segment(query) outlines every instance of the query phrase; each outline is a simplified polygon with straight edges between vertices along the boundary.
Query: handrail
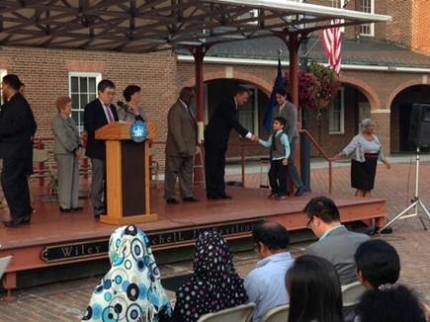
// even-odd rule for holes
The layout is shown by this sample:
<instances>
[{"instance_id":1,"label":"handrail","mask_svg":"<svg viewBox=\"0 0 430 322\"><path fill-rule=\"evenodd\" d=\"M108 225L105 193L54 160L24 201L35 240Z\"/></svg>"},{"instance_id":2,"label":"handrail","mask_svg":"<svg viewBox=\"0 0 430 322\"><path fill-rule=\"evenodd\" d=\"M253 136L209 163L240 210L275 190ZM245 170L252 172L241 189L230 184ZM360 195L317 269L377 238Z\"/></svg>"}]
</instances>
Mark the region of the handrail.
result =
<instances>
[{"instance_id":1,"label":"handrail","mask_svg":"<svg viewBox=\"0 0 430 322\"><path fill-rule=\"evenodd\" d=\"M318 143L308 130L304 129L300 129L298 133L306 135L311 142L320 154L328 163L328 167L329 175L328 173L329 179L329 189L328 193L331 194L332 192L332 163L334 159L329 157L327 154Z\"/></svg>"}]
</instances>

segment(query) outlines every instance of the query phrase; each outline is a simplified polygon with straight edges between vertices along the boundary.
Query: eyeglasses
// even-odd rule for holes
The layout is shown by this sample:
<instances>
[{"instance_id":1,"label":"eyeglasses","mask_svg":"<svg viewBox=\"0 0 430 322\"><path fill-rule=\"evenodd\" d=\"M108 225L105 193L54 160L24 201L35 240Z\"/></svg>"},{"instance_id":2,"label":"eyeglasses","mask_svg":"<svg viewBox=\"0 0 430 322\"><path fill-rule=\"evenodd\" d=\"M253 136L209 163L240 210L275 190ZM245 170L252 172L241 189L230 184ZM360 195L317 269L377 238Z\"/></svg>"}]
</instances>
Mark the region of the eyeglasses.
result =
<instances>
[{"instance_id":1,"label":"eyeglasses","mask_svg":"<svg viewBox=\"0 0 430 322\"><path fill-rule=\"evenodd\" d=\"M312 216L308 222L306 226L307 228L311 229L311 226L314 220L314 216Z\"/></svg>"}]
</instances>

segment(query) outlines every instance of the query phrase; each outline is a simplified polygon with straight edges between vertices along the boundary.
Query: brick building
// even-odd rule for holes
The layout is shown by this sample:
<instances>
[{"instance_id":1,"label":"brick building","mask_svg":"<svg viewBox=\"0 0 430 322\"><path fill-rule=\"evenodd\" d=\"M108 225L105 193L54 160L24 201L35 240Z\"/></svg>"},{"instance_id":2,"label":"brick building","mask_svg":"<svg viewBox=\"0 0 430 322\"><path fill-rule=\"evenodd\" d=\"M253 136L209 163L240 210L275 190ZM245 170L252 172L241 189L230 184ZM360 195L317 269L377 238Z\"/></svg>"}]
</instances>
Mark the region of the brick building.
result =
<instances>
[{"instance_id":1,"label":"brick building","mask_svg":"<svg viewBox=\"0 0 430 322\"><path fill-rule=\"evenodd\" d=\"M367 12L391 15L394 20L389 23L346 28L343 56L343 68L341 78L343 85L339 98L328 108L319 112L314 111L312 116L311 133L329 154L333 154L345 145L357 131L359 121L366 116L374 118L378 125L377 131L386 151L393 153L407 150L407 136L411 103L430 102L429 80L430 68L430 35L425 31L430 30L429 1L375 0L350 1L348 8ZM0 74L17 73L26 84L25 93L33 108L39 127L37 137L51 137L50 122L56 112L54 102L59 95L70 94L73 100L73 115L81 126L82 109L88 101L96 97L96 82L103 78L112 79L118 86L117 100L121 100L122 89L129 84L137 84L143 88L143 106L149 118L159 123L159 140L164 142L166 134L166 112L175 99L181 86L194 84L194 69L191 56L183 50L150 54L135 54L74 50L57 50L38 48L2 46L0 50ZM277 49L283 49L283 62L289 61L285 43L276 38L269 38L218 45L209 50L205 64L206 102L206 113L208 117L218 101L228 93L235 84L245 84L255 93L248 106L240 110L241 121L254 131L264 135L261 123L276 71ZM319 39L315 34L308 42L309 58L324 63L325 59ZM338 7L343 5L344 0L310 2ZM252 153L257 155L267 153L256 147ZM230 149L230 156L237 156L237 149ZM233 142L237 141L237 134L233 133Z\"/></svg>"}]
</instances>

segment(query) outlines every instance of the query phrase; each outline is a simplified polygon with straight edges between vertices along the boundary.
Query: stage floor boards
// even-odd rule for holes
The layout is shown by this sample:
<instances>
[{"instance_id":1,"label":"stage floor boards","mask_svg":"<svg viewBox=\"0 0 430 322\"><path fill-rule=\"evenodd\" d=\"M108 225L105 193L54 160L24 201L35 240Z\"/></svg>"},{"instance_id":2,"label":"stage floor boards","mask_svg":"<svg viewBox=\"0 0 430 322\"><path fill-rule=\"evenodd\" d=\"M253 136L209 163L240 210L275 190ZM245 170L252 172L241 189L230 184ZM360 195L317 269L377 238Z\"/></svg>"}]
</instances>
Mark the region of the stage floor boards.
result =
<instances>
[{"instance_id":1,"label":"stage floor boards","mask_svg":"<svg viewBox=\"0 0 430 322\"><path fill-rule=\"evenodd\" d=\"M231 200L222 200L212 201L206 199L202 190L196 191L196 196L201 201L197 203L181 203L177 205L169 205L165 203L162 191L152 190L152 208L154 213L158 213L160 220L138 225L148 233L177 230L188 228L209 226L232 222L262 219L281 218L295 215L294 222L281 220L289 229L295 229L306 228L306 217L302 212L307 202L316 195L312 194L306 194L300 197L293 197L283 201L271 200L267 199L268 190L259 189L228 188L228 193L235 197ZM4 250L35 245L43 245L67 241L85 240L92 238L108 237L116 226L101 223L94 219L90 203L86 199L81 201L85 211L78 213L60 213L56 202L46 202L36 201L34 205L35 211L31 225L24 226L17 228L6 228L2 225L0 229L0 255ZM385 212L385 201L377 198L360 198L340 196L331 196L339 207L345 221L357 220L375 217ZM360 207L367 210L371 207L379 208L365 214L353 211Z\"/></svg>"}]
</instances>

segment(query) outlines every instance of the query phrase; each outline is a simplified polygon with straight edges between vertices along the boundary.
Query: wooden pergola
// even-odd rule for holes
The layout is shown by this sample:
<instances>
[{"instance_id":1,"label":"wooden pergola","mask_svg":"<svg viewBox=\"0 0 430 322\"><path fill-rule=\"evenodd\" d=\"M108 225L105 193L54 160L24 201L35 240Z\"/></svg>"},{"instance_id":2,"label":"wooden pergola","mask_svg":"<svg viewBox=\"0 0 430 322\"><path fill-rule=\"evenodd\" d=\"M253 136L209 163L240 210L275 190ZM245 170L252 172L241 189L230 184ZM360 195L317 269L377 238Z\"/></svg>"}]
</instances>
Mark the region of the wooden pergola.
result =
<instances>
[{"instance_id":1,"label":"wooden pergola","mask_svg":"<svg viewBox=\"0 0 430 322\"><path fill-rule=\"evenodd\" d=\"M298 67L298 48L303 37L316 30L327 28L333 18L340 18L340 25L344 26L391 21L389 16L379 15L284 0L200 0L196 1L188 0L0 0L0 46L16 46L143 53L171 49L179 46L189 48L195 59L197 103L197 121L203 122L204 110L202 85L203 81L203 61L206 51L212 46L218 43L277 35L286 41L290 52L290 71L292 82L292 97L295 104L298 99L298 85L296 79Z\"/></svg>"}]
</instances>

